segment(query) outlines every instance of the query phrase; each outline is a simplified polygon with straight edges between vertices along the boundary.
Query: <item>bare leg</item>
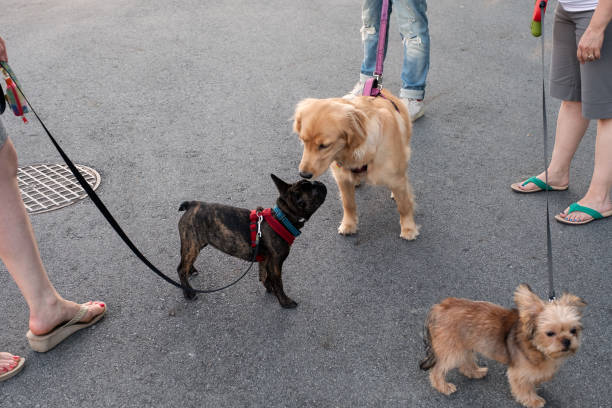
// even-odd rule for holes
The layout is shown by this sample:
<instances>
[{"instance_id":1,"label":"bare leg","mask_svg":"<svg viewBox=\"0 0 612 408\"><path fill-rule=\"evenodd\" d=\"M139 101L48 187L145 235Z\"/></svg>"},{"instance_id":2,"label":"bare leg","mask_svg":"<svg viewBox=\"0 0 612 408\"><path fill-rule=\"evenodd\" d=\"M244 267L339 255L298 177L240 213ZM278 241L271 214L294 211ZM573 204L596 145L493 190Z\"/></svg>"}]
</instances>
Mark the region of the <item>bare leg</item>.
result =
<instances>
[{"instance_id":1,"label":"bare leg","mask_svg":"<svg viewBox=\"0 0 612 408\"><path fill-rule=\"evenodd\" d=\"M549 185L557 187L562 187L569 184L569 174L571 161L589 124L589 120L582 116L581 106L581 102L569 101L563 101L559 110L557 121L556 136L551 159L548 169L548 177ZM522 186L522 182L515 185L525 191L537 190L539 188L532 183ZM543 172L536 177L545 182L545 173Z\"/></svg>"},{"instance_id":2,"label":"bare leg","mask_svg":"<svg viewBox=\"0 0 612 408\"><path fill-rule=\"evenodd\" d=\"M61 323L72 319L79 310L79 305L64 299L56 292L49 279L42 263L29 219L21 198L16 176L17 172L17 156L13 144L8 140L0 150L0 257L20 289L30 309L29 327L33 334L40 335L47 333ZM87 322L104 310L104 304L99 302L90 303L89 310L81 321Z\"/></svg>"},{"instance_id":3,"label":"bare leg","mask_svg":"<svg viewBox=\"0 0 612 408\"><path fill-rule=\"evenodd\" d=\"M597 135L595 149L594 170L589 188L584 197L578 201L579 204L593 209L601 213L612 210L612 202L610 195L612 188L612 118L598 120ZM582 221L592 218L590 215L576 211L565 217L572 221ZM568 212L568 208L561 214L564 215Z\"/></svg>"}]
</instances>

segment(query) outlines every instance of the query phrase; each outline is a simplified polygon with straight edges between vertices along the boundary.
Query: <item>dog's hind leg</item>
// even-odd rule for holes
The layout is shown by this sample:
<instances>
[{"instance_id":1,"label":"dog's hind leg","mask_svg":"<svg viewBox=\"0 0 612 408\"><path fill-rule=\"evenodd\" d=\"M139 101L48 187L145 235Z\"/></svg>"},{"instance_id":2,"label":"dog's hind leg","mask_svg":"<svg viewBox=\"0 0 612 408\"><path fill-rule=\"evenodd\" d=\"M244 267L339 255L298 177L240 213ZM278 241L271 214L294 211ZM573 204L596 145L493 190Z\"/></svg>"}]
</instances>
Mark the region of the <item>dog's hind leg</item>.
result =
<instances>
[{"instance_id":1,"label":"dog's hind leg","mask_svg":"<svg viewBox=\"0 0 612 408\"><path fill-rule=\"evenodd\" d=\"M192 236L193 234L182 229L179 229L181 240L181 261L177 268L180 281L183 287L189 289L183 289L183 294L186 299L194 299L196 296L195 292L188 290L192 288L188 279L191 274L196 271L193 265L202 247L206 245L199 245L196 241L196 237Z\"/></svg>"},{"instance_id":2,"label":"dog's hind leg","mask_svg":"<svg viewBox=\"0 0 612 408\"><path fill-rule=\"evenodd\" d=\"M476 358L473 352L466 352L464 362L460 365L459 370L462 374L469 378L475 379L479 379L484 377L488 373L488 368L479 366L476 361Z\"/></svg>"},{"instance_id":3,"label":"dog's hind leg","mask_svg":"<svg viewBox=\"0 0 612 408\"><path fill-rule=\"evenodd\" d=\"M404 183L402 183L395 187L391 188L393 196L396 202L400 216L400 220L401 230L400 237L407 240L414 240L419 234L419 227L414 220L414 212L415 206L412 188L407 178L406 178Z\"/></svg>"},{"instance_id":4,"label":"dog's hind leg","mask_svg":"<svg viewBox=\"0 0 612 408\"><path fill-rule=\"evenodd\" d=\"M439 391L445 395L449 395L455 392L457 388L454 384L446 381L446 376L449 371L454 368L458 365L454 359L446 357L442 358L438 356L437 361L433 367L429 375L430 381L432 386Z\"/></svg>"}]
</instances>

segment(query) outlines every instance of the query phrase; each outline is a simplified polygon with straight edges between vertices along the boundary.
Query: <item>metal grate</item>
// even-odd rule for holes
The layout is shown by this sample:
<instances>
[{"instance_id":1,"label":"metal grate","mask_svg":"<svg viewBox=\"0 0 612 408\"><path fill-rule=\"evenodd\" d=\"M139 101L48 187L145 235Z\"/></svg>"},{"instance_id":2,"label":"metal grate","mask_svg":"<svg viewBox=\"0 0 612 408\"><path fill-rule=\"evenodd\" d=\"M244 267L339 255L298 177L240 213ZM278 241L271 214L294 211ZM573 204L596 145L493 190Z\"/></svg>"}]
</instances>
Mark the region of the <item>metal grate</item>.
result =
<instances>
[{"instance_id":1,"label":"metal grate","mask_svg":"<svg viewBox=\"0 0 612 408\"><path fill-rule=\"evenodd\" d=\"M32 214L47 212L67 206L86 197L86 193L67 166L63 164L43 164L23 167L18 168L18 182L24 204L28 212ZM79 164L75 165L89 184L95 190L99 186L101 178L98 172L91 168Z\"/></svg>"}]
</instances>

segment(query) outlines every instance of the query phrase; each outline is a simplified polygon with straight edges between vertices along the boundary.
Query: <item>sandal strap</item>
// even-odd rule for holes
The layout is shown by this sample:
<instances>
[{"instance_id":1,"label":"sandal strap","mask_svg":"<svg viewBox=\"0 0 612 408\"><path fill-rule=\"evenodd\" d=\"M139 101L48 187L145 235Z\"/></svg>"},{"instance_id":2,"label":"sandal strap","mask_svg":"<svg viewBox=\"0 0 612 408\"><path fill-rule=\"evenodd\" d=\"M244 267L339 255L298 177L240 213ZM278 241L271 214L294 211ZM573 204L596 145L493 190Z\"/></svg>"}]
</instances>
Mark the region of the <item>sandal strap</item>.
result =
<instances>
[{"instance_id":1,"label":"sandal strap","mask_svg":"<svg viewBox=\"0 0 612 408\"><path fill-rule=\"evenodd\" d=\"M88 311L89 309L87 306L81 305L79 310L73 318L62 326L63 327L67 327L75 324L79 322L85 315Z\"/></svg>"},{"instance_id":2,"label":"sandal strap","mask_svg":"<svg viewBox=\"0 0 612 408\"><path fill-rule=\"evenodd\" d=\"M575 202L576 203L572 203L569 207L568 215L573 212L578 211L585 213L589 215L595 219L599 219L603 218L602 214L595 210L591 208L583 206Z\"/></svg>"},{"instance_id":3,"label":"sandal strap","mask_svg":"<svg viewBox=\"0 0 612 408\"><path fill-rule=\"evenodd\" d=\"M532 183L539 187L540 189L544 190L548 189L550 191L554 190L551 186L536 177L531 177L525 181L522 185L523 186L527 185L528 183Z\"/></svg>"}]
</instances>

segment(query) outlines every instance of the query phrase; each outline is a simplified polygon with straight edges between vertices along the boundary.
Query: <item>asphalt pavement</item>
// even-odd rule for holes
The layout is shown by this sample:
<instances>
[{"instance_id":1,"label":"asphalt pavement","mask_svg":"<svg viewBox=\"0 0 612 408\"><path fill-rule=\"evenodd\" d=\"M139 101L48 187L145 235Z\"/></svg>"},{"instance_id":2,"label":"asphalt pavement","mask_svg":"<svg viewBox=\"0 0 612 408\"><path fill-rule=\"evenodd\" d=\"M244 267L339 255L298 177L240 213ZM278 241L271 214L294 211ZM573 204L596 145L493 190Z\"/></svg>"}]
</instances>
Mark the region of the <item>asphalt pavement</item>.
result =
<instances>
[{"instance_id":1,"label":"asphalt pavement","mask_svg":"<svg viewBox=\"0 0 612 408\"><path fill-rule=\"evenodd\" d=\"M431 67L428 79L425 116L414 124L410 173L418 206L416 217L422 233L413 243L400 239L397 209L384 188L365 186L358 191L359 234L347 238L336 233L342 213L337 187L328 171L321 179L328 186L328 199L304 228L284 266L284 290L300 305L294 310L283 310L258 281L256 271L228 290L186 302L180 291L156 277L130 253L89 200L31 218L48 273L61 295L79 301L102 299L109 307L108 317L43 355L31 351L26 340L28 308L6 269L0 264L0 349L27 357L25 371L0 386L0 407L515 407L502 365L488 360L489 373L484 380L470 380L453 371L449 377L459 390L449 398L432 389L417 363L423 357L422 324L430 306L448 296L487 300L512 308L512 292L523 281L544 297L547 292L544 194L521 195L511 192L509 185L542 170L540 42L529 31L533 0L430 0ZM63 0L31 1L1 0L0 35L6 40L10 63L32 103L73 160L96 169L103 177L98 193L133 240L156 265L173 276L179 261L178 206L182 201L195 199L251 208L273 205L277 194L269 173L290 181L297 181L301 147L289 121L296 103L304 97L340 97L355 85L362 55L360 1L289 1ZM571 291L587 300L583 346L540 391L551 407L610 407L612 219L577 228L552 222L552 236L556 292ZM2 119L18 151L21 165L62 161L32 116L28 126L5 113ZM595 132L592 123L575 157L569 191L550 194L551 212L557 213L586 193L592 172ZM192 280L195 287L215 287L236 278L246 263L206 248L195 264L202 273ZM392 14L388 56L385 65L385 88L399 92L402 51L396 20ZM554 127L559 101L548 102L549 123ZM548 65L551 44L548 24L546 45Z\"/></svg>"}]
</instances>

